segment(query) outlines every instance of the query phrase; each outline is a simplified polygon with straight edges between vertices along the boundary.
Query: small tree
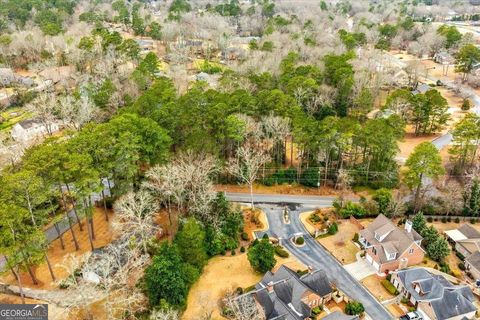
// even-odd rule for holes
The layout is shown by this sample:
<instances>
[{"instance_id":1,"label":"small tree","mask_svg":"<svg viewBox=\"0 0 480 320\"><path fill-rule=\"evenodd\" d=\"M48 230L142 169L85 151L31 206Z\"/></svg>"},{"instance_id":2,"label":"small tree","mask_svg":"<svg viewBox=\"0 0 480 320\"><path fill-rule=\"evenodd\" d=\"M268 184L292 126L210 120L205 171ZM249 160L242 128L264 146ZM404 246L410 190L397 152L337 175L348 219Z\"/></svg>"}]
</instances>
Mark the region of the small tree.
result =
<instances>
[{"instance_id":1,"label":"small tree","mask_svg":"<svg viewBox=\"0 0 480 320\"><path fill-rule=\"evenodd\" d=\"M345 313L349 315L357 315L362 314L365 310L363 304L357 301L351 301L347 303L345 307Z\"/></svg>"},{"instance_id":2,"label":"small tree","mask_svg":"<svg viewBox=\"0 0 480 320\"><path fill-rule=\"evenodd\" d=\"M375 194L372 199L378 204L379 213L384 214L388 214L388 210L393 199L391 191L389 189L381 188L376 191Z\"/></svg>"},{"instance_id":3,"label":"small tree","mask_svg":"<svg viewBox=\"0 0 480 320\"><path fill-rule=\"evenodd\" d=\"M424 217L422 212L419 212L413 217L412 222L412 228L420 234L422 234L423 230L426 228L426 221Z\"/></svg>"},{"instance_id":4,"label":"small tree","mask_svg":"<svg viewBox=\"0 0 480 320\"><path fill-rule=\"evenodd\" d=\"M469 99L464 99L461 106L461 110L466 111L470 110L471 106L471 103Z\"/></svg>"},{"instance_id":5,"label":"small tree","mask_svg":"<svg viewBox=\"0 0 480 320\"><path fill-rule=\"evenodd\" d=\"M205 232L202 226L193 218L189 218L183 225L177 235L175 241L177 245L179 252L182 257L184 261L196 267L200 270L204 267L208 259L208 258L205 246Z\"/></svg>"},{"instance_id":6,"label":"small tree","mask_svg":"<svg viewBox=\"0 0 480 320\"><path fill-rule=\"evenodd\" d=\"M450 253L448 242L444 239L440 237L436 237L438 238L427 246L426 250L429 256L434 260L438 262L442 262L446 256Z\"/></svg>"},{"instance_id":7,"label":"small tree","mask_svg":"<svg viewBox=\"0 0 480 320\"><path fill-rule=\"evenodd\" d=\"M270 243L268 239L263 239L249 249L248 254L248 259L253 269L260 273L264 273L270 270L274 267L276 263L276 259L274 258L275 250L273 246Z\"/></svg>"}]
</instances>

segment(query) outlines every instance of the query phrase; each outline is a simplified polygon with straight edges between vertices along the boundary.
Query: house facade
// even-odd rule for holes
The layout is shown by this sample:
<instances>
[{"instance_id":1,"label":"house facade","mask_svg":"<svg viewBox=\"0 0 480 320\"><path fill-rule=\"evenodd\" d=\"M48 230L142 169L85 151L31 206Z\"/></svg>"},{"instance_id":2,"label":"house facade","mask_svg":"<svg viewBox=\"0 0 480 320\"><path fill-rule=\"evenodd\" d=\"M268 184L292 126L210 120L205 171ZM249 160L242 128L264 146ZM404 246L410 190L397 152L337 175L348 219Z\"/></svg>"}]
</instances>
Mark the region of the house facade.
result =
<instances>
[{"instance_id":1,"label":"house facade","mask_svg":"<svg viewBox=\"0 0 480 320\"><path fill-rule=\"evenodd\" d=\"M16 141L23 142L27 142L50 133L53 133L59 131L59 126L57 123L53 122L47 125L38 120L31 119L29 120L25 120L18 123L13 126L11 133L12 138Z\"/></svg>"},{"instance_id":2,"label":"house facade","mask_svg":"<svg viewBox=\"0 0 480 320\"><path fill-rule=\"evenodd\" d=\"M477 251L466 258L464 262L466 270L471 276L474 280L479 281L480 279L480 252L478 251Z\"/></svg>"},{"instance_id":3,"label":"house facade","mask_svg":"<svg viewBox=\"0 0 480 320\"><path fill-rule=\"evenodd\" d=\"M364 229L359 232L359 241L365 249L365 257L368 262L373 265L378 274L382 274L399 269L402 269L422 262L425 253L421 246L422 237L412 228L412 223L407 221L404 228L399 228L389 219L383 215L379 215L375 220Z\"/></svg>"},{"instance_id":4,"label":"house facade","mask_svg":"<svg viewBox=\"0 0 480 320\"><path fill-rule=\"evenodd\" d=\"M255 286L255 290L247 294L255 299L256 302L263 308L266 319L299 320L303 320L310 317L313 309L326 303L332 299L332 295L334 291L324 270L319 270L311 271L306 274L301 276L294 271L287 267L282 265L275 273L267 272L259 283Z\"/></svg>"},{"instance_id":5,"label":"house facade","mask_svg":"<svg viewBox=\"0 0 480 320\"><path fill-rule=\"evenodd\" d=\"M459 228L445 231L448 241L454 245L456 251L460 253L465 257L467 257L472 254L480 250L480 232L478 231L472 226L468 224L462 224Z\"/></svg>"},{"instance_id":6,"label":"house facade","mask_svg":"<svg viewBox=\"0 0 480 320\"><path fill-rule=\"evenodd\" d=\"M391 281L400 293L401 296L405 298L423 315L424 319L441 320L455 320L474 319L477 308L474 304L475 299L472 291L467 285L454 285L442 276L432 274L422 268L412 268L392 273Z\"/></svg>"}]
</instances>

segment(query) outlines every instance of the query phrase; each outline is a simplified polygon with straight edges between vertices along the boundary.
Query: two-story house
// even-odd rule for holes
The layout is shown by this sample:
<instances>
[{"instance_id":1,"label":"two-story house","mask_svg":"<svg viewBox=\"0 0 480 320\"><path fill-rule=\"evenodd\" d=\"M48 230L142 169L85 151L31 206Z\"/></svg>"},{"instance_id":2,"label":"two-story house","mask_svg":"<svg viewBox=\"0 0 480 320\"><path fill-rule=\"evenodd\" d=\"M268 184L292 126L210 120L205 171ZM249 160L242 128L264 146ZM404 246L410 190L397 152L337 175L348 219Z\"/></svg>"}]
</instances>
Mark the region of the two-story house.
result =
<instances>
[{"instance_id":1,"label":"two-story house","mask_svg":"<svg viewBox=\"0 0 480 320\"><path fill-rule=\"evenodd\" d=\"M411 221L406 221L404 228L397 227L392 221L383 215L380 215L364 229L359 232L359 241L365 249L366 253L365 256L368 262L373 265L379 274L386 273L420 263L424 257L424 251L421 246L422 237L413 229Z\"/></svg>"},{"instance_id":2,"label":"two-story house","mask_svg":"<svg viewBox=\"0 0 480 320\"><path fill-rule=\"evenodd\" d=\"M317 270L311 271L301 276L286 266L282 265L275 273L267 272L259 283L254 287L257 289L247 294L252 296L263 309L265 314L266 319L299 320L303 320L312 316L312 309L322 305L332 299L333 289L324 270Z\"/></svg>"},{"instance_id":3,"label":"two-story house","mask_svg":"<svg viewBox=\"0 0 480 320\"><path fill-rule=\"evenodd\" d=\"M441 275L435 275L422 268L410 268L412 269L401 270L392 274L391 281L398 290L401 296L409 300L412 305L415 306L424 319L439 320L455 320L474 319L477 308L474 304L475 299L472 290L466 285L454 285Z\"/></svg>"}]
</instances>

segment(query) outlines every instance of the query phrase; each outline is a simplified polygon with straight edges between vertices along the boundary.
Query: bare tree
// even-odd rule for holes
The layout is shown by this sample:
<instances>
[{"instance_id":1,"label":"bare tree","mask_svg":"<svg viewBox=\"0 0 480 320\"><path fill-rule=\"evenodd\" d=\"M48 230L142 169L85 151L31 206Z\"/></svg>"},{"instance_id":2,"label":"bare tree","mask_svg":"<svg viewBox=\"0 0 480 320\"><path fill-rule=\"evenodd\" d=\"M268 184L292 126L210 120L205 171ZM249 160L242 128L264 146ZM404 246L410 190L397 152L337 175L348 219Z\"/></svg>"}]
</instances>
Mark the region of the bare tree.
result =
<instances>
[{"instance_id":1,"label":"bare tree","mask_svg":"<svg viewBox=\"0 0 480 320\"><path fill-rule=\"evenodd\" d=\"M168 309L168 310L153 310L150 316L150 320L179 320L180 318L178 311L172 309Z\"/></svg>"},{"instance_id":2,"label":"bare tree","mask_svg":"<svg viewBox=\"0 0 480 320\"><path fill-rule=\"evenodd\" d=\"M76 130L80 129L87 123L94 119L96 115L94 104L86 94L84 94L78 99L74 98L70 95L61 96L58 100L59 109L59 113L62 120L67 124L71 126Z\"/></svg>"},{"instance_id":3,"label":"bare tree","mask_svg":"<svg viewBox=\"0 0 480 320\"><path fill-rule=\"evenodd\" d=\"M233 293L228 293L224 300L225 306L228 311L228 317L233 320L262 320L266 319L264 311L255 300L252 295L248 294L237 296Z\"/></svg>"},{"instance_id":4,"label":"bare tree","mask_svg":"<svg viewBox=\"0 0 480 320\"><path fill-rule=\"evenodd\" d=\"M27 106L28 111L33 113L38 120L44 125L46 129L48 134L52 135L52 125L57 118L56 117L57 110L56 109L56 98L54 93L46 92L42 92L30 103Z\"/></svg>"},{"instance_id":5,"label":"bare tree","mask_svg":"<svg viewBox=\"0 0 480 320\"><path fill-rule=\"evenodd\" d=\"M265 153L263 149L260 150L248 143L241 147L237 151L237 157L230 159L227 169L230 173L238 178L241 182L249 185L250 194L251 198L251 206L254 210L253 191L253 185L255 181L258 177L259 170L271 159L269 155Z\"/></svg>"},{"instance_id":6,"label":"bare tree","mask_svg":"<svg viewBox=\"0 0 480 320\"><path fill-rule=\"evenodd\" d=\"M136 193L130 192L115 202L114 208L117 214L113 225L115 229L119 231L122 236L126 238L136 238L140 247L142 247L145 254L147 251L147 243L155 234L159 228L154 224L153 217L158 209L157 203L149 193L143 190Z\"/></svg>"}]
</instances>

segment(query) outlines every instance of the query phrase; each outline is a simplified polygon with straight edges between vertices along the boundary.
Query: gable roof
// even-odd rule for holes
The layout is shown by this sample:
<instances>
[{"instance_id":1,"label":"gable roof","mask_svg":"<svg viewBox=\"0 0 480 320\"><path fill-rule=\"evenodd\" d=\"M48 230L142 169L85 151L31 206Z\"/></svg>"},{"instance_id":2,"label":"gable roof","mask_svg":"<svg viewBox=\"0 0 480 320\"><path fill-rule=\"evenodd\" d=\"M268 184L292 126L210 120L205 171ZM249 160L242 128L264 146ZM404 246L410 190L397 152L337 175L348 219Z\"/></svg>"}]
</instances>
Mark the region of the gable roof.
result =
<instances>
[{"instance_id":1,"label":"gable roof","mask_svg":"<svg viewBox=\"0 0 480 320\"><path fill-rule=\"evenodd\" d=\"M397 253L397 259L402 254L416 241L421 241L423 238L413 229L409 232L403 228L398 227L389 219L382 214L380 214L377 218L364 229L359 231L360 235L364 238L371 244L376 247L381 247L382 250L378 250L377 254L378 254L381 263L389 261L386 254ZM375 237L375 232L379 235L383 234L387 231L389 231L381 241L378 241Z\"/></svg>"},{"instance_id":2,"label":"gable roof","mask_svg":"<svg viewBox=\"0 0 480 320\"><path fill-rule=\"evenodd\" d=\"M474 299L471 289L465 285L454 285L442 276L432 274L422 268L413 268L399 271L398 270L397 275L406 290L413 296L416 301L429 302L437 317L440 320L466 314L477 309L473 303ZM420 286L420 292L415 291L415 285Z\"/></svg>"},{"instance_id":3,"label":"gable roof","mask_svg":"<svg viewBox=\"0 0 480 320\"><path fill-rule=\"evenodd\" d=\"M333 291L325 271L321 270L317 270L304 275L300 277L296 272L283 265L275 273L267 272L259 283L255 286L257 290L252 293L263 307L267 319L300 320L310 316L311 311L309 306L302 302L302 297L307 293L314 293L322 297Z\"/></svg>"},{"instance_id":4,"label":"gable roof","mask_svg":"<svg viewBox=\"0 0 480 320\"><path fill-rule=\"evenodd\" d=\"M478 270L480 271L480 251L478 251L468 256L465 260L467 262L473 267Z\"/></svg>"},{"instance_id":5,"label":"gable roof","mask_svg":"<svg viewBox=\"0 0 480 320\"><path fill-rule=\"evenodd\" d=\"M27 119L29 120L24 120L18 123L23 129L29 129L34 127L43 126L43 125L39 120L35 119Z\"/></svg>"},{"instance_id":6,"label":"gable roof","mask_svg":"<svg viewBox=\"0 0 480 320\"><path fill-rule=\"evenodd\" d=\"M469 224L462 224L457 230L463 234L467 239L480 239L480 232L472 226Z\"/></svg>"}]
</instances>

